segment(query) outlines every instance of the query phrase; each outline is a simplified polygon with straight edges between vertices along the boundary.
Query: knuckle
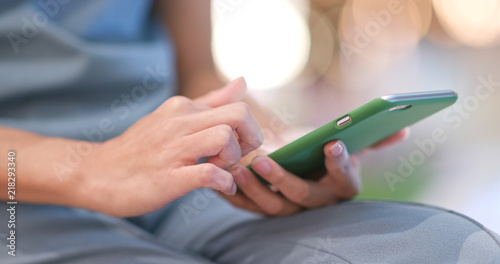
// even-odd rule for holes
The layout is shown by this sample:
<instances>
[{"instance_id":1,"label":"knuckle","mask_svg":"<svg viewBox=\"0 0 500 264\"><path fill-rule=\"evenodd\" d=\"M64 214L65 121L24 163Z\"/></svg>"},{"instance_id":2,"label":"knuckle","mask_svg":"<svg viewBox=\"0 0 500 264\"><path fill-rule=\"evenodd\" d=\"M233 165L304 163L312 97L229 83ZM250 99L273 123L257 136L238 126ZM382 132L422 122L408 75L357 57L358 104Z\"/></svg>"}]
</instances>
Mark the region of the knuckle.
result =
<instances>
[{"instance_id":1,"label":"knuckle","mask_svg":"<svg viewBox=\"0 0 500 264\"><path fill-rule=\"evenodd\" d=\"M217 126L217 133L220 133L220 135L229 136L230 136L234 135L232 127L226 124L222 124Z\"/></svg>"},{"instance_id":2,"label":"knuckle","mask_svg":"<svg viewBox=\"0 0 500 264\"><path fill-rule=\"evenodd\" d=\"M346 160L341 166L339 166L341 171L345 173L348 172L349 172L349 171L352 167L349 161L350 160Z\"/></svg>"},{"instance_id":3,"label":"knuckle","mask_svg":"<svg viewBox=\"0 0 500 264\"><path fill-rule=\"evenodd\" d=\"M235 112L237 116L236 118L239 120L245 120L250 122L251 123L255 123L256 127L253 129L254 135L250 138L248 143L252 146L256 147L260 146L263 142L264 141L264 137L262 132L260 128L258 128L258 125L251 111L251 109L247 103L243 102L239 102L235 103L236 110Z\"/></svg>"},{"instance_id":4,"label":"knuckle","mask_svg":"<svg viewBox=\"0 0 500 264\"><path fill-rule=\"evenodd\" d=\"M345 175L347 170L346 166L338 166L334 169L334 173L336 173L338 175Z\"/></svg>"},{"instance_id":5,"label":"knuckle","mask_svg":"<svg viewBox=\"0 0 500 264\"><path fill-rule=\"evenodd\" d=\"M250 113L250 108L248 104L244 102L237 102L233 104L237 107L237 109L243 113Z\"/></svg>"},{"instance_id":6,"label":"knuckle","mask_svg":"<svg viewBox=\"0 0 500 264\"><path fill-rule=\"evenodd\" d=\"M200 175L201 185L204 186L205 186L212 182L212 181L215 176L217 171L217 167L214 165L210 163L200 164Z\"/></svg>"},{"instance_id":7,"label":"knuckle","mask_svg":"<svg viewBox=\"0 0 500 264\"><path fill-rule=\"evenodd\" d=\"M250 115L251 113L250 107L246 103L242 102L237 102L233 104L234 109L233 110L238 116L238 117L242 119Z\"/></svg>"},{"instance_id":8,"label":"knuckle","mask_svg":"<svg viewBox=\"0 0 500 264\"><path fill-rule=\"evenodd\" d=\"M232 128L228 125L222 124L212 129L211 133L210 138L215 144L214 148L218 150L219 158L221 158L225 165L232 165L238 162L241 158L241 150L236 137L234 133Z\"/></svg>"},{"instance_id":9,"label":"knuckle","mask_svg":"<svg viewBox=\"0 0 500 264\"><path fill-rule=\"evenodd\" d=\"M206 187L210 187L219 190L226 190L232 187L232 183L225 177L224 178L224 174L220 173L220 169L216 165L209 163L204 163L206 164L202 164L201 169L201 182L200 186Z\"/></svg>"},{"instance_id":10,"label":"knuckle","mask_svg":"<svg viewBox=\"0 0 500 264\"><path fill-rule=\"evenodd\" d=\"M233 129L228 125L222 124L223 125L219 125L216 130L217 136L217 137L221 139L222 143L223 144L227 144L232 141L235 136L234 135Z\"/></svg>"},{"instance_id":11,"label":"knuckle","mask_svg":"<svg viewBox=\"0 0 500 264\"><path fill-rule=\"evenodd\" d=\"M261 130L260 129L257 131L257 135L255 141L255 146L257 147L262 145L264 141L264 136Z\"/></svg>"},{"instance_id":12,"label":"knuckle","mask_svg":"<svg viewBox=\"0 0 500 264\"><path fill-rule=\"evenodd\" d=\"M271 175L271 179L269 179L272 184L278 186L286 182L287 180L287 178L284 170L280 168L281 169L276 169L269 175Z\"/></svg>"},{"instance_id":13,"label":"knuckle","mask_svg":"<svg viewBox=\"0 0 500 264\"><path fill-rule=\"evenodd\" d=\"M340 164L337 162L335 162L327 161L327 166L330 170L331 174L336 175L338 176L343 175L347 172L349 168L349 164Z\"/></svg>"},{"instance_id":14,"label":"knuckle","mask_svg":"<svg viewBox=\"0 0 500 264\"><path fill-rule=\"evenodd\" d=\"M173 96L166 101L166 104L169 110L185 110L189 108L191 106L192 102L191 100L186 97L182 96Z\"/></svg>"},{"instance_id":15,"label":"knuckle","mask_svg":"<svg viewBox=\"0 0 500 264\"><path fill-rule=\"evenodd\" d=\"M329 174L331 178L334 182L336 186L335 188L336 196L342 199L350 199L357 195L361 190L360 184L357 184L355 178L358 177L354 170L349 163L339 164L333 163L328 164L329 170Z\"/></svg>"}]
</instances>

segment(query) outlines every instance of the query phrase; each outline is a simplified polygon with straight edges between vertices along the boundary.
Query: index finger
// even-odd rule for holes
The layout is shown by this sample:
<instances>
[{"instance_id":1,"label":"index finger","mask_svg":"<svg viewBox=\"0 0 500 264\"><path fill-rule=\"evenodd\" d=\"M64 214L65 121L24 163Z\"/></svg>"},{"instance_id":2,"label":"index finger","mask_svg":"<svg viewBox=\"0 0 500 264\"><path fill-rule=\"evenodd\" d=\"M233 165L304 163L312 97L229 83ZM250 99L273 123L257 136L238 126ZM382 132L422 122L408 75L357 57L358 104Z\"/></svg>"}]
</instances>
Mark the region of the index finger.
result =
<instances>
[{"instance_id":1,"label":"index finger","mask_svg":"<svg viewBox=\"0 0 500 264\"><path fill-rule=\"evenodd\" d=\"M229 126L236 132L241 150L243 156L260 146L263 141L263 135L259 125L253 116L248 106L242 102L238 102L211 109L184 117L188 119L190 125L188 129L189 134L193 133L215 126L224 124Z\"/></svg>"},{"instance_id":2,"label":"index finger","mask_svg":"<svg viewBox=\"0 0 500 264\"><path fill-rule=\"evenodd\" d=\"M217 90L212 91L202 96L195 99L194 101L201 104L211 107L218 107L223 105L241 101L246 93L247 87L245 80L242 76L232 81L222 88Z\"/></svg>"}]
</instances>

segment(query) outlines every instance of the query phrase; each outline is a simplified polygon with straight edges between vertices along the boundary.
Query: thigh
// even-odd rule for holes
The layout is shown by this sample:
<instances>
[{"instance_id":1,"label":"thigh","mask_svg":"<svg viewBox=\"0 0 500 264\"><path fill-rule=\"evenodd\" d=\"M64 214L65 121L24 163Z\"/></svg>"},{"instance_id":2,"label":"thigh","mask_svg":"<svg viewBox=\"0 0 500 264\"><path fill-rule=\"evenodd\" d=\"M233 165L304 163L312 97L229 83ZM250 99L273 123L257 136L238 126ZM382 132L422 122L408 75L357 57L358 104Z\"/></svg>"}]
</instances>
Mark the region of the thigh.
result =
<instances>
[{"instance_id":1,"label":"thigh","mask_svg":"<svg viewBox=\"0 0 500 264\"><path fill-rule=\"evenodd\" d=\"M197 256L168 248L159 244L154 236L127 222L122 219L109 217L101 214L84 210L65 207L22 204L17 205L15 217L15 235L16 239L15 250L16 257L8 255L5 244L7 235L10 231L6 225L10 215L3 204L0 212L2 240L3 248L0 254L0 262L5 263L212 263Z\"/></svg>"},{"instance_id":2,"label":"thigh","mask_svg":"<svg viewBox=\"0 0 500 264\"><path fill-rule=\"evenodd\" d=\"M290 217L245 221L215 236L203 246L198 248L197 252L218 263L389 263L500 263L500 250L499 237L471 219L456 213L422 205L385 202L350 202L335 206L307 211Z\"/></svg>"},{"instance_id":3,"label":"thigh","mask_svg":"<svg viewBox=\"0 0 500 264\"><path fill-rule=\"evenodd\" d=\"M129 219L131 221L155 235L161 244L167 247L195 253L195 254L204 253L207 245L211 245L216 238L238 227L244 223L251 222L263 218L253 213L234 207L210 189L200 189L194 191L175 201L159 211L146 215ZM224 250L221 246L217 248L211 248L212 251Z\"/></svg>"}]
</instances>

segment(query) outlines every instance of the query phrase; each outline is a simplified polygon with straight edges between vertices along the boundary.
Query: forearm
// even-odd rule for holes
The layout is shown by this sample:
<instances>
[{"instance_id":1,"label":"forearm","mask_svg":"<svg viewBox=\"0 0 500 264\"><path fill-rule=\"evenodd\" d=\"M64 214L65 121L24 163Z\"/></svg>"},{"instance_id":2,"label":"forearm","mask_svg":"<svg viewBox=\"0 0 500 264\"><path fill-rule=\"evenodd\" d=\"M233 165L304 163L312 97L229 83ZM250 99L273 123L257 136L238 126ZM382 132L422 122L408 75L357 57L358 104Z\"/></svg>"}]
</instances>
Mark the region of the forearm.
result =
<instances>
[{"instance_id":1,"label":"forearm","mask_svg":"<svg viewBox=\"0 0 500 264\"><path fill-rule=\"evenodd\" d=\"M41 203L68 205L78 205L78 177L79 164L78 159L83 157L70 156L70 151L76 150L78 145L78 141L59 138L45 137L28 132L16 129L4 127L0 127L0 152L4 156L1 160L0 165L0 175L4 175L0 179L1 186L5 186L0 192L0 200L8 200L7 184L8 178L8 160L7 154L11 151L15 152L15 198L18 202Z\"/></svg>"}]
</instances>

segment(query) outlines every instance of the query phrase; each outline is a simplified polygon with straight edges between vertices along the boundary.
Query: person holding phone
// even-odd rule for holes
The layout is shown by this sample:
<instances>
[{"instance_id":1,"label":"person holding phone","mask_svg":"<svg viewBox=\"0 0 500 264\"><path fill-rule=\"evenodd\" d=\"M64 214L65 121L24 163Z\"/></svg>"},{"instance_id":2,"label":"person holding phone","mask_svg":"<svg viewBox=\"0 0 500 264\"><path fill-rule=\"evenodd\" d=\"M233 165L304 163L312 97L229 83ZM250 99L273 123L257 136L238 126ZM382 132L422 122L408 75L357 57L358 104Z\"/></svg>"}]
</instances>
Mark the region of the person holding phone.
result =
<instances>
[{"instance_id":1,"label":"person holding phone","mask_svg":"<svg viewBox=\"0 0 500 264\"><path fill-rule=\"evenodd\" d=\"M319 181L306 180L287 171L258 151L263 139L262 128L269 124L270 116L245 94L246 86L243 77L225 85L216 77L210 53L209 2L193 0L173 1L43 1L0 1L1 38L0 137L1 153L15 153L17 166L15 228L1 224L0 233L15 237L15 246L8 240L0 259L9 263L297 263L408 262L416 259L422 262L472 261L478 255L489 261L499 261L500 251L498 236L468 218L436 208L398 203L370 202L341 202L353 198L360 190L359 165L355 157L349 155L344 144L335 140L324 145L326 171ZM408 131L403 130L376 144L380 147L404 140ZM251 160L251 167L273 187L264 186L244 166L242 158ZM12 210L1 209L0 218L8 221ZM9 200L6 187L0 196L3 201ZM8 171L7 162L1 162L0 171ZM8 186L7 177L1 177L1 186Z\"/></svg>"}]
</instances>

